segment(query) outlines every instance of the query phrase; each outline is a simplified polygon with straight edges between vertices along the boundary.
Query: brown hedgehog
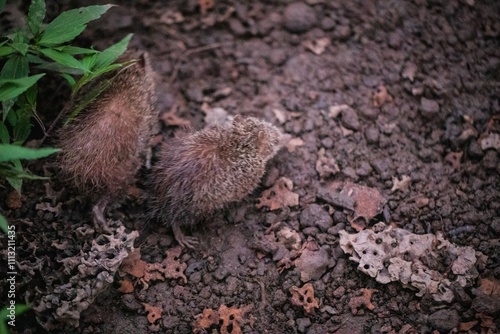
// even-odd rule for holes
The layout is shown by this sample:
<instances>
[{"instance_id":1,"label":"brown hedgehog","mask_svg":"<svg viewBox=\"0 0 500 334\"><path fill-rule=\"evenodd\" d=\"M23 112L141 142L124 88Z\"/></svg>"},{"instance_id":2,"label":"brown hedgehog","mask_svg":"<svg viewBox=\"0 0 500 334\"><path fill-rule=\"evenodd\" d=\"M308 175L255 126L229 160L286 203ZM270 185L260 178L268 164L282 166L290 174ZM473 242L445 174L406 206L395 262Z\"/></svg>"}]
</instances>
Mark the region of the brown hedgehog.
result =
<instances>
[{"instance_id":1,"label":"brown hedgehog","mask_svg":"<svg viewBox=\"0 0 500 334\"><path fill-rule=\"evenodd\" d=\"M252 117L245 118L237 116L229 125L210 127L183 137L174 139L162 149L159 160L153 170L151 185L152 196L151 201L151 213L172 228L176 240L183 246L191 248L196 242L195 238L185 236L181 229L182 226L191 226L214 211L225 207L228 203L241 200L256 188L265 172L266 162L274 156L281 147L281 133L275 126Z\"/></svg>"},{"instance_id":2,"label":"brown hedgehog","mask_svg":"<svg viewBox=\"0 0 500 334\"><path fill-rule=\"evenodd\" d=\"M134 177L141 165L141 154L146 148L152 133L152 128L157 119L157 113L154 108L156 87L153 71L150 66L147 54L142 53L134 57L119 60L126 61L137 57L136 61L117 70L92 85L90 89L76 97L73 101L82 101L106 80L112 78L111 84L103 92L60 131L59 147L63 150L60 156L60 166L63 172L78 189L93 197L95 204L92 211L95 224L99 231L110 232L103 213L109 201L117 198L134 181ZM70 111L76 107L79 103L71 102Z\"/></svg>"}]
</instances>

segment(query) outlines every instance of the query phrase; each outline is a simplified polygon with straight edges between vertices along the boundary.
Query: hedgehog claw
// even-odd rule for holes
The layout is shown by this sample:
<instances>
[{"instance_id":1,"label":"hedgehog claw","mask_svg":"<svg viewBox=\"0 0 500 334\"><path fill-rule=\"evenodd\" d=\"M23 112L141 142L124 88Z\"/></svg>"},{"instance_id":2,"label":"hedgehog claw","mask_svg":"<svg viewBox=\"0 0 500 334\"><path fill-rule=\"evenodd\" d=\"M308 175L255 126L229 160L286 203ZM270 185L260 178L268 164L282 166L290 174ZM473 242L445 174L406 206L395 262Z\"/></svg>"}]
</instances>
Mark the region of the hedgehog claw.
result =
<instances>
[{"instance_id":1,"label":"hedgehog claw","mask_svg":"<svg viewBox=\"0 0 500 334\"><path fill-rule=\"evenodd\" d=\"M104 216L104 210L107 205L108 201L107 199L103 198L99 200L97 204L95 204L92 210L93 215L94 225L97 231L103 234L113 234L113 233L109 227L106 220Z\"/></svg>"},{"instance_id":2,"label":"hedgehog claw","mask_svg":"<svg viewBox=\"0 0 500 334\"><path fill-rule=\"evenodd\" d=\"M173 226L173 233L175 238L182 248L185 248L194 249L195 245L198 245L199 243L198 239L194 237L189 237L184 234L179 226L175 226L174 228Z\"/></svg>"}]
</instances>

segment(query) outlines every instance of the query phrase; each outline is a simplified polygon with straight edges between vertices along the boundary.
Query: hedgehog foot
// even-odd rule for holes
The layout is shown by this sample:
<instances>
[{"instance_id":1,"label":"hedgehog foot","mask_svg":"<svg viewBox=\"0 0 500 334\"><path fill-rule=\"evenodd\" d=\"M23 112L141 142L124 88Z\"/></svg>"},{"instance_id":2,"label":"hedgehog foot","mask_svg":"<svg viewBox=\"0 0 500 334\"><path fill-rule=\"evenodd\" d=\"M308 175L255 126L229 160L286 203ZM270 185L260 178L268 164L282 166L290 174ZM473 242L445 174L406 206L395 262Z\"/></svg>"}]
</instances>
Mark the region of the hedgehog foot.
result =
<instances>
[{"instance_id":1,"label":"hedgehog foot","mask_svg":"<svg viewBox=\"0 0 500 334\"><path fill-rule=\"evenodd\" d=\"M173 226L172 230L175 238L180 245L184 248L186 248L193 249L195 245L199 244L198 238L186 236L181 229L180 226Z\"/></svg>"},{"instance_id":2,"label":"hedgehog foot","mask_svg":"<svg viewBox=\"0 0 500 334\"><path fill-rule=\"evenodd\" d=\"M107 221L104 216L104 211L109 201L106 197L103 197L95 204L92 210L93 215L94 225L97 231L103 234L113 234L113 233L109 227Z\"/></svg>"}]
</instances>

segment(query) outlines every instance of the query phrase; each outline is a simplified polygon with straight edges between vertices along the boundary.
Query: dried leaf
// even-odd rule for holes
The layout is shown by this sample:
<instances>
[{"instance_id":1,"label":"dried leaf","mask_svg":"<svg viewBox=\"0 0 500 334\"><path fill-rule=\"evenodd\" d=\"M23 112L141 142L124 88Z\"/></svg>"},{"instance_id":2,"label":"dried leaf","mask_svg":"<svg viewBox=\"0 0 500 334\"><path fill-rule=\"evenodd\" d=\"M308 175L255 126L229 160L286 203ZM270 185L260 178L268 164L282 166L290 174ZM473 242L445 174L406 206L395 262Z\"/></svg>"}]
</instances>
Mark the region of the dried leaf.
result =
<instances>
[{"instance_id":1,"label":"dried leaf","mask_svg":"<svg viewBox=\"0 0 500 334\"><path fill-rule=\"evenodd\" d=\"M412 82L413 82L415 78L415 74L417 70L417 65L413 63L407 63L403 70L401 74L403 78L408 79Z\"/></svg>"},{"instance_id":2,"label":"dried leaf","mask_svg":"<svg viewBox=\"0 0 500 334\"><path fill-rule=\"evenodd\" d=\"M461 323L459 325L459 331L468 331L470 330L474 327L480 322L476 320L474 321L467 322Z\"/></svg>"},{"instance_id":3,"label":"dried leaf","mask_svg":"<svg viewBox=\"0 0 500 334\"><path fill-rule=\"evenodd\" d=\"M276 181L272 188L263 191L262 196L258 199L260 203L256 204L256 208L261 208L265 206L269 207L271 211L274 210L286 207L295 206L299 205L299 195L292 192L293 186L293 182L289 179L285 177L282 177Z\"/></svg>"},{"instance_id":4,"label":"dried leaf","mask_svg":"<svg viewBox=\"0 0 500 334\"><path fill-rule=\"evenodd\" d=\"M16 190L12 190L9 194L6 201L7 207L10 209L20 209L22 206L22 201L21 194Z\"/></svg>"},{"instance_id":5,"label":"dried leaf","mask_svg":"<svg viewBox=\"0 0 500 334\"><path fill-rule=\"evenodd\" d=\"M311 283L307 283L301 288L294 286L291 287L290 290L292 297L291 301L293 305L302 306L307 313L311 313L315 308L319 308L319 303L318 299L314 297L314 288Z\"/></svg>"},{"instance_id":6,"label":"dried leaf","mask_svg":"<svg viewBox=\"0 0 500 334\"><path fill-rule=\"evenodd\" d=\"M273 113L274 113L276 119L278 120L279 124L284 124L286 121L287 120L285 112L279 109L273 109Z\"/></svg>"},{"instance_id":7,"label":"dried leaf","mask_svg":"<svg viewBox=\"0 0 500 334\"><path fill-rule=\"evenodd\" d=\"M329 114L328 116L333 119L339 116L342 111L346 109L350 109L351 107L346 104L341 104L343 105L334 105L329 107Z\"/></svg>"},{"instance_id":8,"label":"dried leaf","mask_svg":"<svg viewBox=\"0 0 500 334\"><path fill-rule=\"evenodd\" d=\"M357 297L353 297L349 302L349 306L353 315L357 314L358 310L361 306L365 306L367 309L372 310L376 307L372 304L371 299L373 293L378 292L378 290L372 289L367 289L363 288L359 290L362 292L362 295Z\"/></svg>"},{"instance_id":9,"label":"dried leaf","mask_svg":"<svg viewBox=\"0 0 500 334\"><path fill-rule=\"evenodd\" d=\"M489 279L487 278L483 279L481 279L480 286L479 288L485 295L497 298L500 298L500 281L496 279L492 278Z\"/></svg>"},{"instance_id":10,"label":"dried leaf","mask_svg":"<svg viewBox=\"0 0 500 334\"><path fill-rule=\"evenodd\" d=\"M197 0L200 10L202 14L206 14L208 11L208 10L213 8L214 6L214 0Z\"/></svg>"},{"instance_id":11,"label":"dried leaf","mask_svg":"<svg viewBox=\"0 0 500 334\"><path fill-rule=\"evenodd\" d=\"M384 85L380 85L376 91L377 92L374 92L372 96L372 100L374 107L380 107L385 104L392 101L393 100L391 96L389 95L387 90Z\"/></svg>"},{"instance_id":12,"label":"dried leaf","mask_svg":"<svg viewBox=\"0 0 500 334\"><path fill-rule=\"evenodd\" d=\"M326 49L326 48L330 43L330 39L326 37L325 37L313 41L309 40L303 42L304 47L309 50L313 52L314 54L319 55L323 54Z\"/></svg>"},{"instance_id":13,"label":"dried leaf","mask_svg":"<svg viewBox=\"0 0 500 334\"><path fill-rule=\"evenodd\" d=\"M288 141L286 145L288 152L292 153L295 152L296 148L304 145L304 141L300 138L296 137L298 138L293 138Z\"/></svg>"},{"instance_id":14,"label":"dried leaf","mask_svg":"<svg viewBox=\"0 0 500 334\"><path fill-rule=\"evenodd\" d=\"M334 175L341 171L340 170L336 161L333 157L328 157L324 148L321 148L318 152L318 161L317 159L315 168L321 178L326 178L332 175Z\"/></svg>"},{"instance_id":15,"label":"dried leaf","mask_svg":"<svg viewBox=\"0 0 500 334\"><path fill-rule=\"evenodd\" d=\"M56 215L56 216L60 214L62 205L62 202L60 202L54 207L49 204L51 203L45 202L43 203L38 203L35 207L36 210L40 210L49 212L57 214Z\"/></svg>"},{"instance_id":16,"label":"dried leaf","mask_svg":"<svg viewBox=\"0 0 500 334\"><path fill-rule=\"evenodd\" d=\"M124 280L119 281L120 286L117 290L123 293L130 293L134 291L134 287L132 281L128 278L122 279Z\"/></svg>"},{"instance_id":17,"label":"dried leaf","mask_svg":"<svg viewBox=\"0 0 500 334\"><path fill-rule=\"evenodd\" d=\"M445 158L445 161L451 164L454 170L456 170L460 169L461 163L461 159L463 155L463 152L451 152L447 154Z\"/></svg>"},{"instance_id":18,"label":"dried leaf","mask_svg":"<svg viewBox=\"0 0 500 334\"><path fill-rule=\"evenodd\" d=\"M410 177L406 175L403 175L401 180L400 181L397 177L393 177L392 179L393 183L393 187L391 188L391 192L396 192L394 191L399 190L403 191L407 190L412 181Z\"/></svg>"},{"instance_id":19,"label":"dried leaf","mask_svg":"<svg viewBox=\"0 0 500 334\"><path fill-rule=\"evenodd\" d=\"M192 324L194 334L195 333L208 333L205 331L213 326L220 326L220 334L242 334L241 326L244 322L242 317L245 312L245 308L228 307L224 304L220 306L218 312L211 309L204 309L202 314L195 316L195 320Z\"/></svg>"},{"instance_id":20,"label":"dried leaf","mask_svg":"<svg viewBox=\"0 0 500 334\"><path fill-rule=\"evenodd\" d=\"M136 248L135 250L130 253L126 259L122 262L120 270L122 272L127 273L137 278L140 278L144 276L148 265L146 262L141 260L140 248Z\"/></svg>"},{"instance_id":21,"label":"dried leaf","mask_svg":"<svg viewBox=\"0 0 500 334\"><path fill-rule=\"evenodd\" d=\"M157 320L161 318L162 314L162 309L163 308L159 307L152 306L146 303L143 303L144 308L145 306L145 311L148 312L147 318L149 323L152 324L156 322Z\"/></svg>"},{"instance_id":22,"label":"dried leaf","mask_svg":"<svg viewBox=\"0 0 500 334\"><path fill-rule=\"evenodd\" d=\"M183 126L190 127L192 123L188 120L179 117L175 114L176 110L173 110L162 114L160 118L164 122L165 126Z\"/></svg>"},{"instance_id":23,"label":"dried leaf","mask_svg":"<svg viewBox=\"0 0 500 334\"><path fill-rule=\"evenodd\" d=\"M364 186L357 185L350 182L346 182L341 192L342 193L348 194L348 196L353 198L355 202L354 207L354 217L351 221L352 225L357 219L361 218L367 223L382 211L383 206L386 202L386 200L380 193L377 189ZM357 229L358 233L361 230Z\"/></svg>"}]
</instances>

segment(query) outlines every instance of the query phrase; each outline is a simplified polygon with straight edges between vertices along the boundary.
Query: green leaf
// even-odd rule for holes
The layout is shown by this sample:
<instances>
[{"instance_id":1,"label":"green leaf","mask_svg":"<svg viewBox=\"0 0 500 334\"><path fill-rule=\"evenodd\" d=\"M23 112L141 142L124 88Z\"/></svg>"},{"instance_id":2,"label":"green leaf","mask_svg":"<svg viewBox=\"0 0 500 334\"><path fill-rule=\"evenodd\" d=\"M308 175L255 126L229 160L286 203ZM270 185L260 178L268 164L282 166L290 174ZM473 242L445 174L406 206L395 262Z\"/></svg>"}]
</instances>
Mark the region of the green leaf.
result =
<instances>
[{"instance_id":1,"label":"green leaf","mask_svg":"<svg viewBox=\"0 0 500 334\"><path fill-rule=\"evenodd\" d=\"M31 126L32 128L31 119L31 114L27 113L27 112L20 109L19 111L18 109L18 121L16 125L13 129L13 139L14 143L19 145L23 144L28 137L31 132Z\"/></svg>"},{"instance_id":2,"label":"green leaf","mask_svg":"<svg viewBox=\"0 0 500 334\"><path fill-rule=\"evenodd\" d=\"M29 66L27 57L17 54L8 59L0 73L0 79L14 79L27 77L29 72Z\"/></svg>"},{"instance_id":3,"label":"green leaf","mask_svg":"<svg viewBox=\"0 0 500 334\"><path fill-rule=\"evenodd\" d=\"M61 73L67 73L71 75L82 75L85 73L82 70L66 66L63 65L55 62L50 62L52 63L46 63L39 65L36 66L37 69L41 69L43 70Z\"/></svg>"},{"instance_id":4,"label":"green leaf","mask_svg":"<svg viewBox=\"0 0 500 334\"><path fill-rule=\"evenodd\" d=\"M36 102L38 90L37 85L33 85L28 89L24 95L26 98L26 99L32 110L35 110L36 108Z\"/></svg>"},{"instance_id":5,"label":"green leaf","mask_svg":"<svg viewBox=\"0 0 500 334\"><path fill-rule=\"evenodd\" d=\"M30 30L32 34L36 36L40 31L46 12L45 0L32 0L28 13L28 25Z\"/></svg>"},{"instance_id":6,"label":"green leaf","mask_svg":"<svg viewBox=\"0 0 500 334\"><path fill-rule=\"evenodd\" d=\"M128 34L125 38L98 54L95 62L92 68L93 71L101 69L106 67L111 64L120 56L126 51L128 45L131 38L132 38L133 34Z\"/></svg>"},{"instance_id":7,"label":"green leaf","mask_svg":"<svg viewBox=\"0 0 500 334\"><path fill-rule=\"evenodd\" d=\"M22 167L21 163L19 159L11 161L12 165L6 165L11 168L8 170L0 170L0 175L4 175L9 183L14 189L20 193L21 193L22 186L23 180L22 182L22 177L23 173L25 173Z\"/></svg>"},{"instance_id":8,"label":"green leaf","mask_svg":"<svg viewBox=\"0 0 500 334\"><path fill-rule=\"evenodd\" d=\"M37 81L46 74L39 74L33 76L17 79L12 79L8 80L4 79L0 79L0 101L4 101L12 99L18 96L24 92L37 82Z\"/></svg>"},{"instance_id":9,"label":"green leaf","mask_svg":"<svg viewBox=\"0 0 500 334\"><path fill-rule=\"evenodd\" d=\"M0 47L0 57L9 55L13 53L15 53L16 50L10 46L4 46Z\"/></svg>"},{"instance_id":10,"label":"green leaf","mask_svg":"<svg viewBox=\"0 0 500 334\"><path fill-rule=\"evenodd\" d=\"M113 79L109 79L100 83L91 89L88 93L84 95L83 99L76 105L74 106L73 110L67 119L64 125L66 125L70 122L83 110L111 85Z\"/></svg>"},{"instance_id":11,"label":"green leaf","mask_svg":"<svg viewBox=\"0 0 500 334\"><path fill-rule=\"evenodd\" d=\"M114 5L104 5L100 6L96 5L70 10L62 13L46 26L46 28L37 44L47 46L51 46L67 42L73 39L81 33L86 27L87 23L98 18Z\"/></svg>"},{"instance_id":12,"label":"green leaf","mask_svg":"<svg viewBox=\"0 0 500 334\"><path fill-rule=\"evenodd\" d=\"M40 52L49 58L55 61L60 64L71 68L75 68L83 71L87 71L87 70L84 65L77 60L77 59L70 55L63 52L58 51L51 49L41 49Z\"/></svg>"},{"instance_id":13,"label":"green leaf","mask_svg":"<svg viewBox=\"0 0 500 334\"><path fill-rule=\"evenodd\" d=\"M61 46L63 47L58 47L54 49L68 54L75 55L92 54L99 53L99 51L92 49L78 47L72 46Z\"/></svg>"},{"instance_id":14,"label":"green leaf","mask_svg":"<svg viewBox=\"0 0 500 334\"><path fill-rule=\"evenodd\" d=\"M11 47L17 51L22 55L25 56L28 51L29 47L30 46L26 43L23 42L17 43L18 42L10 44Z\"/></svg>"},{"instance_id":15,"label":"green leaf","mask_svg":"<svg viewBox=\"0 0 500 334\"><path fill-rule=\"evenodd\" d=\"M18 98L13 98L15 99L10 99L5 101L1 101L3 110L2 111L3 113L2 118L2 122L5 122L8 116L10 111L14 105L17 99Z\"/></svg>"},{"instance_id":16,"label":"green leaf","mask_svg":"<svg viewBox=\"0 0 500 334\"><path fill-rule=\"evenodd\" d=\"M0 0L0 13L2 12L6 4L6 0Z\"/></svg>"},{"instance_id":17,"label":"green leaf","mask_svg":"<svg viewBox=\"0 0 500 334\"><path fill-rule=\"evenodd\" d=\"M0 122L0 143L4 144L8 144L10 141L10 137L9 132L4 122Z\"/></svg>"},{"instance_id":18,"label":"green leaf","mask_svg":"<svg viewBox=\"0 0 500 334\"><path fill-rule=\"evenodd\" d=\"M55 153L59 151L59 149L49 148L44 148L36 149L24 147L16 145L6 144L0 144L0 162L12 161L18 159L36 159L45 157Z\"/></svg>"},{"instance_id":19,"label":"green leaf","mask_svg":"<svg viewBox=\"0 0 500 334\"><path fill-rule=\"evenodd\" d=\"M61 76L65 79L67 80L71 87L75 87L74 86L76 82L74 78L70 75L66 73L61 73Z\"/></svg>"},{"instance_id":20,"label":"green leaf","mask_svg":"<svg viewBox=\"0 0 500 334\"><path fill-rule=\"evenodd\" d=\"M8 223L5 217L1 214L0 215L0 228L3 232L7 234L8 232ZM0 317L0 321L2 322L5 320L1 318Z\"/></svg>"}]
</instances>

